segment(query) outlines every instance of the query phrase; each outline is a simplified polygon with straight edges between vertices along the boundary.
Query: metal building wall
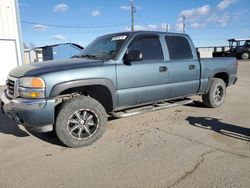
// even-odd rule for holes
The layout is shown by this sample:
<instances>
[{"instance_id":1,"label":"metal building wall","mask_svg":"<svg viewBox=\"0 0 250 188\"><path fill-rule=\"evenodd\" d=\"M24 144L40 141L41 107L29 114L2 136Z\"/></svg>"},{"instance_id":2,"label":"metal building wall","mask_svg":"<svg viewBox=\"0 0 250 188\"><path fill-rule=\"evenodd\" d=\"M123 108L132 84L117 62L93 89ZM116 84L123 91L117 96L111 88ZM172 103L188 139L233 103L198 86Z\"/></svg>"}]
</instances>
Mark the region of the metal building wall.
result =
<instances>
[{"instance_id":1,"label":"metal building wall","mask_svg":"<svg viewBox=\"0 0 250 188\"><path fill-rule=\"evenodd\" d=\"M18 4L18 0L0 0L0 50L1 48L0 57L0 85L3 85L3 81L10 70L11 69L16 66L24 64L23 63L23 48L21 31L20 24L19 9Z\"/></svg>"}]
</instances>

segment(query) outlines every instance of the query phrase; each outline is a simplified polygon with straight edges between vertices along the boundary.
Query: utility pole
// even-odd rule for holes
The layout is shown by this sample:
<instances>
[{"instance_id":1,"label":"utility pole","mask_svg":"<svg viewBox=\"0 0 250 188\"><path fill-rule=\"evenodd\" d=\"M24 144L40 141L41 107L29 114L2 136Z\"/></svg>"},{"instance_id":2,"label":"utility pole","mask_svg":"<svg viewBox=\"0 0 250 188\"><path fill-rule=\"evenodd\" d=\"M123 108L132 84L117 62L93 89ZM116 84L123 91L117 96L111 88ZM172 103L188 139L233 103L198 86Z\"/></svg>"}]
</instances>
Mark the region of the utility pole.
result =
<instances>
[{"instance_id":1,"label":"utility pole","mask_svg":"<svg viewBox=\"0 0 250 188\"><path fill-rule=\"evenodd\" d=\"M131 31L134 31L134 17L135 9L134 5L133 0L130 0L131 8Z\"/></svg>"},{"instance_id":2,"label":"utility pole","mask_svg":"<svg viewBox=\"0 0 250 188\"><path fill-rule=\"evenodd\" d=\"M166 32L170 31L169 30L169 26L170 25L166 24Z\"/></svg>"},{"instance_id":3,"label":"utility pole","mask_svg":"<svg viewBox=\"0 0 250 188\"><path fill-rule=\"evenodd\" d=\"M185 33L185 16L181 17L183 18L183 33Z\"/></svg>"}]
</instances>

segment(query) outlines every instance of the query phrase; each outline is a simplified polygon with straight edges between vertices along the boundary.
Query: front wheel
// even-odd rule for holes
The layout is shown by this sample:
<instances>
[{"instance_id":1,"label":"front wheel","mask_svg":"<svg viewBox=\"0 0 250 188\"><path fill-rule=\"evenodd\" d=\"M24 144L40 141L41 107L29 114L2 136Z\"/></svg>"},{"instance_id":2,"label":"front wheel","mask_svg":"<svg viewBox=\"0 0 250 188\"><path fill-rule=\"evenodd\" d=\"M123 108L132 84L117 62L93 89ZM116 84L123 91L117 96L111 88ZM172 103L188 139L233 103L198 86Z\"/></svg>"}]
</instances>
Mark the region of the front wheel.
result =
<instances>
[{"instance_id":1,"label":"front wheel","mask_svg":"<svg viewBox=\"0 0 250 188\"><path fill-rule=\"evenodd\" d=\"M226 95L226 86L225 82L221 79L217 78L213 78L210 87L209 92L206 94L202 95L202 98L204 105L210 108L214 108L218 107L222 105L225 99Z\"/></svg>"},{"instance_id":2,"label":"front wheel","mask_svg":"<svg viewBox=\"0 0 250 188\"><path fill-rule=\"evenodd\" d=\"M250 53L248 52L244 52L243 54L242 52L241 59L246 60L250 58Z\"/></svg>"},{"instance_id":3,"label":"front wheel","mask_svg":"<svg viewBox=\"0 0 250 188\"><path fill-rule=\"evenodd\" d=\"M66 146L74 148L86 146L91 144L98 140L104 133L107 122L107 115L105 110L101 104L93 98L82 96L76 97L69 100L62 104L62 106L58 114L56 121L55 127L56 133L58 137Z\"/></svg>"}]
</instances>

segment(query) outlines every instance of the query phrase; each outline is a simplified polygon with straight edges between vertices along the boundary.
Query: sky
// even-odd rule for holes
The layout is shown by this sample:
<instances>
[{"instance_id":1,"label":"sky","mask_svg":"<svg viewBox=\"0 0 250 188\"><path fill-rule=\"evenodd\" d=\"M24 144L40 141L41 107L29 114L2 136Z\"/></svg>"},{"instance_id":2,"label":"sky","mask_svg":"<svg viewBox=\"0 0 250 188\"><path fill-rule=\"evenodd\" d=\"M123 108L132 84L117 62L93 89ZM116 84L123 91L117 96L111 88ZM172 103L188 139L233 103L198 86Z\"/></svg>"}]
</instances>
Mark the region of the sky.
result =
<instances>
[{"instance_id":1,"label":"sky","mask_svg":"<svg viewBox=\"0 0 250 188\"><path fill-rule=\"evenodd\" d=\"M129 31L131 27L130 4L130 0L44 0L40 1L28 0L19 0L19 6L21 21L23 40L27 46L39 46L67 42L71 42L86 46L97 37L106 34L116 32ZM182 20L185 16L185 32L192 37L195 46L200 47L228 45L227 39L232 38L250 37L250 0L157 0L134 0L135 12L135 30L149 30L166 31L166 25L168 24L169 32L183 32L183 24Z\"/></svg>"}]
</instances>

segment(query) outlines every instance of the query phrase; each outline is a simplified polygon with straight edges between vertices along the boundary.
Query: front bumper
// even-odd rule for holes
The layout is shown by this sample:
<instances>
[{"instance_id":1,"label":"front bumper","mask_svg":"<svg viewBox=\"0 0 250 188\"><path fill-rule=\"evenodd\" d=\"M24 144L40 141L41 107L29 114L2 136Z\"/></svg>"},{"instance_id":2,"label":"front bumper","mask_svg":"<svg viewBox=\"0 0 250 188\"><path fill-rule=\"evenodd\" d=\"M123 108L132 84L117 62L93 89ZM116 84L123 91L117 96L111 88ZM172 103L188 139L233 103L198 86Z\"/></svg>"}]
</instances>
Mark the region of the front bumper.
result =
<instances>
[{"instance_id":1,"label":"front bumper","mask_svg":"<svg viewBox=\"0 0 250 188\"><path fill-rule=\"evenodd\" d=\"M39 132L48 132L53 130L54 119L55 99L25 99L23 98L9 99L6 94L6 90L1 96L1 108L3 112L7 114L10 118L16 121L17 123L22 125L28 129L30 129Z\"/></svg>"}]
</instances>

